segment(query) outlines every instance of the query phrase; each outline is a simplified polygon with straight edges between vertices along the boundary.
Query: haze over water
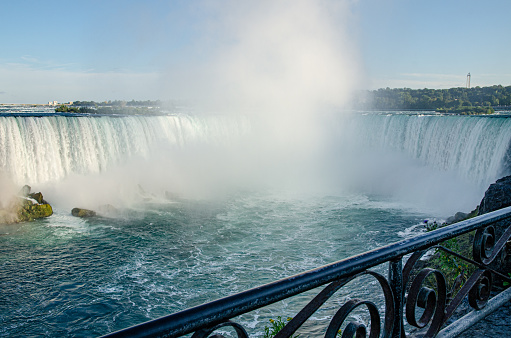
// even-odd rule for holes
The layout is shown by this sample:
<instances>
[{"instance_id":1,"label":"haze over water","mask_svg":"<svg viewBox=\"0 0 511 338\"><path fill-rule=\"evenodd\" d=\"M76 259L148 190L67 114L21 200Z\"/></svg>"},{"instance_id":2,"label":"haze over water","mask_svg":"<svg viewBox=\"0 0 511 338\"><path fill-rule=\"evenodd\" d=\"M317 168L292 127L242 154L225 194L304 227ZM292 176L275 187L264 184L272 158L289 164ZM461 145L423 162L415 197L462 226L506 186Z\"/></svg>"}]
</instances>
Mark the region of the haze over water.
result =
<instances>
[{"instance_id":1,"label":"haze over water","mask_svg":"<svg viewBox=\"0 0 511 338\"><path fill-rule=\"evenodd\" d=\"M469 212L478 204L488 185L509 171L511 128L509 118L442 116L428 112L405 113L347 113L351 92L364 86L366 77L357 40L350 27L354 22L349 2L307 1L259 1L253 4L229 2L228 10L216 2L204 2L211 16L192 42L181 46L188 54L162 53L168 63L150 78L156 94L192 103L175 108L164 107L159 116L69 116L53 113L51 108L10 107L0 115L0 201L4 204L25 183L42 192L54 208L54 216L34 222L0 226L0 288L0 336L98 336L351 256L416 234L423 219L442 219L460 211ZM303 336L316 336L350 292L382 302L378 291L359 280L323 308L304 329ZM269 318L294 316L307 299L304 295L242 317L240 321L260 337ZM103 216L85 220L70 216L73 207L91 208ZM116 89L134 86L132 77L117 74L118 82L99 76ZM75 99L97 94L92 86L82 86ZM143 43L130 51L135 59L144 53ZM121 47L122 42L112 42L107 48ZM151 30L138 32L143 37L151 35ZM83 85L89 77L75 79ZM138 73L141 84L148 78Z\"/></svg>"},{"instance_id":2,"label":"haze over water","mask_svg":"<svg viewBox=\"0 0 511 338\"><path fill-rule=\"evenodd\" d=\"M34 222L1 226L2 263L2 335L48 335L83 336L100 335L307 270L411 236L422 230L423 219L441 219L458 211L470 211L477 205L487 185L509 170L508 156L511 133L509 118L446 116L422 114L363 114L349 117L329 116L322 135L324 150L312 154L315 162L311 163L298 156L279 162L278 152L252 158L243 152L258 135L256 122L248 117L217 114L174 113L160 116L96 116L69 117L52 114L46 117L0 116L0 140L6 161L1 164L11 176L11 184L29 183L54 206L55 215ZM294 315L307 299L302 296L243 317L240 321L260 334L270 318ZM360 289L361 280L343 291L304 328L304 334L314 336L350 292L382 301L377 290ZM69 211L75 206L92 208L103 213L103 217L84 219L72 217Z\"/></svg>"}]
</instances>

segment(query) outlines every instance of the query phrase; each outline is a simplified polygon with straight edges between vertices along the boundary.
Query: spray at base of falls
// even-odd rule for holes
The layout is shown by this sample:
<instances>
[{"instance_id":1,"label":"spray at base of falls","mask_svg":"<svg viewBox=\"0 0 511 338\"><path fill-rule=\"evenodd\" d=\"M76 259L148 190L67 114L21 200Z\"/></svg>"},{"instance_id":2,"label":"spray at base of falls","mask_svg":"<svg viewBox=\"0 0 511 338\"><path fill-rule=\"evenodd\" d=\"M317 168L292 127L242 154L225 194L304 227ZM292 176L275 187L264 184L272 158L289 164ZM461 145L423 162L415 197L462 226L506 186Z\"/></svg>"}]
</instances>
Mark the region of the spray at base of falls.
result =
<instances>
[{"instance_id":1,"label":"spray at base of falls","mask_svg":"<svg viewBox=\"0 0 511 338\"><path fill-rule=\"evenodd\" d=\"M426 207L452 200L442 212L449 214L477 202L487 185L510 171L511 118L392 114L369 114L322 118L308 131L303 125L294 145L288 137L272 138L250 118L228 115L179 115L164 116L123 116L78 117L54 116L40 117L20 116L0 117L0 166L4 175L17 184L42 185L52 195L63 201L69 200L70 191L81 191L73 196L87 208L89 199L98 203L127 204L143 189L160 196L174 194L191 196L214 195L234 187L250 188L277 185L286 182L288 186L339 189L363 189L369 193L388 195ZM292 125L281 126L271 132L285 134Z\"/></svg>"},{"instance_id":2,"label":"spray at base of falls","mask_svg":"<svg viewBox=\"0 0 511 338\"><path fill-rule=\"evenodd\" d=\"M481 200L480 181L489 180L507 168L507 145L510 129L506 119L454 117L386 116L375 114L326 119L319 122L312 138L300 127L302 137L295 148L289 142L277 143L264 130L250 119L228 116L193 116L185 115L150 117L137 116L121 117L0 117L0 166L19 184L31 183L55 207L53 216L35 221L0 227L0 243L4 254L2 264L5 278L0 281L6 301L0 312L0 335L13 336L56 335L79 336L98 336L317 267L393 242L400 237L414 236L425 218L438 217L439 209L449 216L460 210L470 211ZM374 285L363 281L339 290L338 298L321 308L303 336L318 336L317 331L348 296L369 297L380 307L383 301ZM269 319L277 315L292 316L309 300L300 297L239 319L254 332L262 332ZM87 203L128 205L117 217L76 218L69 213L73 207L88 207ZM210 192L209 198L175 198L172 192L204 197L203 190ZM459 159L472 156L475 166ZM447 145L458 150L449 152L444 149ZM450 140L444 146L437 140ZM424 205L435 211L428 214Z\"/></svg>"}]
</instances>

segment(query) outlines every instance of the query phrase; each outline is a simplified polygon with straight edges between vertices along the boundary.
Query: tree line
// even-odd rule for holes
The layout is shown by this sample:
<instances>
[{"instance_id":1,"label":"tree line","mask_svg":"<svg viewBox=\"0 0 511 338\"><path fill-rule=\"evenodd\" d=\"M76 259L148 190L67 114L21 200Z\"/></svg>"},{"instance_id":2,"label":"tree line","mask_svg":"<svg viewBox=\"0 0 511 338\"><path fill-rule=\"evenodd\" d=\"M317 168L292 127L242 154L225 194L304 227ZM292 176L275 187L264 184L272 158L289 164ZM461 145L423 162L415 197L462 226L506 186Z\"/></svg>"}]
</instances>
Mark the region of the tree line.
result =
<instances>
[{"instance_id":1,"label":"tree line","mask_svg":"<svg viewBox=\"0 0 511 338\"><path fill-rule=\"evenodd\" d=\"M119 100L109 100L101 102L89 101L73 101L73 106L80 107L105 107L103 106L114 107L161 107L163 103L159 100L152 101L152 100L139 101L133 100L129 101Z\"/></svg>"},{"instance_id":2,"label":"tree line","mask_svg":"<svg viewBox=\"0 0 511 338\"><path fill-rule=\"evenodd\" d=\"M486 87L437 89L383 88L375 90L359 92L354 99L354 107L360 109L391 110L434 110L444 113L467 114L484 114L493 113L495 109L511 109L511 86L494 85ZM87 101L74 101L71 107L62 106L57 108L56 111L67 112L76 112L94 114L123 113L127 114L158 113L158 107L162 107L163 103L159 100L153 101L149 100L143 101L128 101L116 100L103 102Z\"/></svg>"},{"instance_id":3,"label":"tree line","mask_svg":"<svg viewBox=\"0 0 511 338\"><path fill-rule=\"evenodd\" d=\"M370 91L358 96L356 104L359 108L370 108L380 110L422 110L457 111L470 109L475 110L486 107L495 108L497 109L502 106L511 106L511 86L494 85L487 87L436 89L384 88Z\"/></svg>"},{"instance_id":4,"label":"tree line","mask_svg":"<svg viewBox=\"0 0 511 338\"><path fill-rule=\"evenodd\" d=\"M61 105L55 108L55 112L79 113L84 114L93 114L108 115L112 114L135 115L157 115L161 114L161 109L157 107L137 105L94 105L90 104L76 105L73 102L73 106ZM94 101L88 101L89 103Z\"/></svg>"}]
</instances>

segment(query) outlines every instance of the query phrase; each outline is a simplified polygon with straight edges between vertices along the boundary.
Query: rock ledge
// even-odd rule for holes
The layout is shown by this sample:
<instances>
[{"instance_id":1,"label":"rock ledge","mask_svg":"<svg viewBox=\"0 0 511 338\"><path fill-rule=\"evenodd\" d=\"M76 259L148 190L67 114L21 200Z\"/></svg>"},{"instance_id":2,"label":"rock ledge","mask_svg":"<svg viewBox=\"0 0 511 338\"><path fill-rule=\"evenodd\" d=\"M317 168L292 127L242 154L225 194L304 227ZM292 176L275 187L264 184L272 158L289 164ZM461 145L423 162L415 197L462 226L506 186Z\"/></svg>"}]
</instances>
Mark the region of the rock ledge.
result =
<instances>
[{"instance_id":1,"label":"rock ledge","mask_svg":"<svg viewBox=\"0 0 511 338\"><path fill-rule=\"evenodd\" d=\"M13 197L6 208L0 208L0 223L16 223L30 221L40 218L51 216L53 212L51 205L46 201L45 201L41 192L35 193L31 193L31 186L25 185L20 191L17 196Z\"/></svg>"}]
</instances>

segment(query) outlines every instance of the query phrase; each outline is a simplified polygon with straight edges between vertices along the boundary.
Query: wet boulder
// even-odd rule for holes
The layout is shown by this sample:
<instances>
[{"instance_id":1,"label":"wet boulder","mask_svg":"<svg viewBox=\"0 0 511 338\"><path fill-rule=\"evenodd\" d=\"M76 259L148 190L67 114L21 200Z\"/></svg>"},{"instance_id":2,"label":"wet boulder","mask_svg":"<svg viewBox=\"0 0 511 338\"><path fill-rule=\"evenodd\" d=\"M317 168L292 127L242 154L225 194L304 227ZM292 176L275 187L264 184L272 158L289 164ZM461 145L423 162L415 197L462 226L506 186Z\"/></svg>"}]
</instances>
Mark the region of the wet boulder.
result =
<instances>
[{"instance_id":1,"label":"wet boulder","mask_svg":"<svg viewBox=\"0 0 511 338\"><path fill-rule=\"evenodd\" d=\"M24 198L19 201L16 211L18 222L27 221L31 221L40 218L51 216L53 212L51 205L47 203L38 203L35 199L29 198Z\"/></svg>"},{"instance_id":2,"label":"wet boulder","mask_svg":"<svg viewBox=\"0 0 511 338\"><path fill-rule=\"evenodd\" d=\"M511 206L511 176L507 176L498 180L494 183L490 185L485 194L480 204L479 209L479 215L480 215L506 207Z\"/></svg>"},{"instance_id":3,"label":"wet boulder","mask_svg":"<svg viewBox=\"0 0 511 338\"><path fill-rule=\"evenodd\" d=\"M30 193L31 187L26 184L20 191L17 196L13 197L5 208L0 209L0 223L16 223L35 220L36 219L51 216L53 212L51 205L45 201L41 192L35 193Z\"/></svg>"},{"instance_id":4,"label":"wet boulder","mask_svg":"<svg viewBox=\"0 0 511 338\"><path fill-rule=\"evenodd\" d=\"M43 196L41 192L37 192L39 193L29 193L28 196L34 200L36 200L38 204L47 204L47 203L43 198Z\"/></svg>"},{"instance_id":5,"label":"wet boulder","mask_svg":"<svg viewBox=\"0 0 511 338\"><path fill-rule=\"evenodd\" d=\"M446 224L451 224L459 222L464 220L468 218L469 214L461 212L457 212L455 215L450 217L446 220Z\"/></svg>"},{"instance_id":6,"label":"wet boulder","mask_svg":"<svg viewBox=\"0 0 511 338\"><path fill-rule=\"evenodd\" d=\"M95 211L87 209L81 208L74 208L71 210L71 214L76 217L86 218L89 217L94 217L97 215Z\"/></svg>"}]
</instances>

